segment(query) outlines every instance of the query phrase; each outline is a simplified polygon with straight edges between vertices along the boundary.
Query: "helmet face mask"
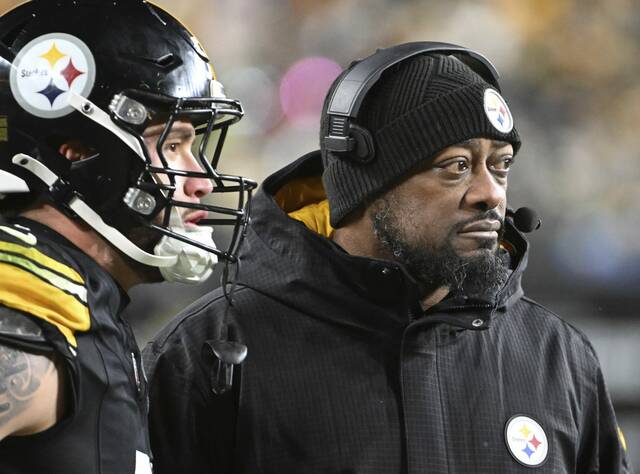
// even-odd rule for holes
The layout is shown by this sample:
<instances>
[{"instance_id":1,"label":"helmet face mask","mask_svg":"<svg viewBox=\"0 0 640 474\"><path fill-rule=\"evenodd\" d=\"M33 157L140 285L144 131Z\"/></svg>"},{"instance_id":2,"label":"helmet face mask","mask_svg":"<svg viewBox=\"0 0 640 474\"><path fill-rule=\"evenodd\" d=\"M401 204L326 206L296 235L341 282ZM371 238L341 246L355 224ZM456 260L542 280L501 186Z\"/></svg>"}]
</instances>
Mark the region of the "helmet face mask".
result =
<instances>
[{"instance_id":1,"label":"helmet face mask","mask_svg":"<svg viewBox=\"0 0 640 474\"><path fill-rule=\"evenodd\" d=\"M243 110L239 101L222 97L169 99L156 97L149 101L164 102L161 108L157 106L153 112L143 105L145 93L130 91L118 95L114 101L118 104L111 107L112 119L122 128L138 138L144 157L144 169L141 173L136 187L130 188L124 200L125 204L135 212L153 219L141 219L142 223L164 235L190 243L188 239L172 230L171 215L176 209L182 215L187 212L198 210L207 212L208 216L198 221L198 225L234 225L233 235L227 250L221 250L196 241L191 244L225 259L234 260L239 240L247 220L244 216L255 184L244 177L222 174L217 170L228 127L242 118ZM199 170L175 168L165 154L164 149L176 125L185 121L193 126L196 137L192 147L193 156ZM212 185L211 195L227 193L237 194L237 206L225 207L218 204L181 200L175 196L181 178L208 180ZM152 151L144 137L147 130L157 121L160 116L164 122L154 125L162 130L155 133L158 137ZM155 121L149 118L142 123L128 122L125 117L131 116L138 117L143 109L146 117L156 117Z\"/></svg>"},{"instance_id":2,"label":"helmet face mask","mask_svg":"<svg viewBox=\"0 0 640 474\"><path fill-rule=\"evenodd\" d=\"M222 174L217 170L228 127L242 118L242 105L236 100L227 99L199 43L180 23L164 11L142 0L99 2L91 0L33 0L0 17L0 31L8 33L0 37L0 81L12 86L0 89L0 121L6 120L8 139L3 141L0 133L0 195L15 192L15 179L23 180L32 193L42 193L58 207L88 220L70 204L82 200L96 215L87 222L124 253L147 265L166 267L169 259L142 255L121 240L131 228L145 226L163 236L189 245L179 250L188 253L197 249L233 263L248 220L248 209L255 182L242 177ZM197 145L190 156L193 163L182 170L165 155L165 147L175 127L186 122L195 132ZM218 249L206 239L192 238L181 227L199 226L233 225L231 242L226 250ZM211 197L236 192L238 199L235 208L200 201L201 195L186 197L181 187L189 180L206 180ZM96 152L85 159L69 162L58 152L61 144L77 140ZM39 168L27 160L14 158L19 154L32 155L59 179L54 186L32 171ZM197 222L185 225L175 219L199 210ZM145 134L151 127L156 131L155 148L149 151ZM97 27L93 19L102 16L107 19L103 27Z\"/></svg>"}]
</instances>

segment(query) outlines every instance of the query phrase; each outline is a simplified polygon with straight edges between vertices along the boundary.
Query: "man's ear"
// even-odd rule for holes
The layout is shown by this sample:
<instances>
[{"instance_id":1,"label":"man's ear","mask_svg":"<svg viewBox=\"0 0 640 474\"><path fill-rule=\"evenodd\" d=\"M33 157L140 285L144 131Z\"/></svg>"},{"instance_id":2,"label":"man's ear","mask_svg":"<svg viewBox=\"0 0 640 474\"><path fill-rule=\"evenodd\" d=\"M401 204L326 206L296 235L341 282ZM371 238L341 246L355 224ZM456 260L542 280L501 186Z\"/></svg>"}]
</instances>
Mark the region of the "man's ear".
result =
<instances>
[{"instance_id":1,"label":"man's ear","mask_svg":"<svg viewBox=\"0 0 640 474\"><path fill-rule=\"evenodd\" d=\"M86 146L79 141L73 140L64 143L59 146L58 150L59 154L66 158L68 161L74 162L82 160L91 156L95 155L96 151L91 148Z\"/></svg>"}]
</instances>

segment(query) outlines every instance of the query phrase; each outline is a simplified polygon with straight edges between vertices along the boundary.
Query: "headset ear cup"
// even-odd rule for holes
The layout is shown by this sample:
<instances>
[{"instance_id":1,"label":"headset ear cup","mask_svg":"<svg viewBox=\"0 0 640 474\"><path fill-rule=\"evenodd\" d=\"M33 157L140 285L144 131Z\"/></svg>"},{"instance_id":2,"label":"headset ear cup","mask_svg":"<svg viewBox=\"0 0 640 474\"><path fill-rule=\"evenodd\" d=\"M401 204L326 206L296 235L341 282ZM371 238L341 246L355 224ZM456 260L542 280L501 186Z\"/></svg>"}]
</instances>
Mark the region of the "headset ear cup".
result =
<instances>
[{"instance_id":1,"label":"headset ear cup","mask_svg":"<svg viewBox=\"0 0 640 474\"><path fill-rule=\"evenodd\" d=\"M355 142L355 146L351 154L354 160L358 163L364 164L372 162L375 157L375 147L373 137L369 131L365 128L355 124L350 124L349 129L351 138L353 138Z\"/></svg>"}]
</instances>

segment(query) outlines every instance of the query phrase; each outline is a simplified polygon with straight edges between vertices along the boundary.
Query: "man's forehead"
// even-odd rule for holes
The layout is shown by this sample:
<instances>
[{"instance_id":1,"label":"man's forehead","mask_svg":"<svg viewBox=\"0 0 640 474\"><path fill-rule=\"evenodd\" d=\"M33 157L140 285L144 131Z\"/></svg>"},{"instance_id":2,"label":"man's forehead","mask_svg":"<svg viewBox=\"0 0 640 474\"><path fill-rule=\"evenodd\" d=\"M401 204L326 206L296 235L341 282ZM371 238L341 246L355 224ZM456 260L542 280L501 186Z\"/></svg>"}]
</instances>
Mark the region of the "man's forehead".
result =
<instances>
[{"instance_id":1,"label":"man's forehead","mask_svg":"<svg viewBox=\"0 0 640 474\"><path fill-rule=\"evenodd\" d=\"M176 121L172 124L170 132L172 134L178 134L191 135L195 134L195 129L193 125L189 122L180 120L181 121ZM161 123L159 124L151 125L144 130L143 135L145 137L155 136L163 133L168 123Z\"/></svg>"}]
</instances>

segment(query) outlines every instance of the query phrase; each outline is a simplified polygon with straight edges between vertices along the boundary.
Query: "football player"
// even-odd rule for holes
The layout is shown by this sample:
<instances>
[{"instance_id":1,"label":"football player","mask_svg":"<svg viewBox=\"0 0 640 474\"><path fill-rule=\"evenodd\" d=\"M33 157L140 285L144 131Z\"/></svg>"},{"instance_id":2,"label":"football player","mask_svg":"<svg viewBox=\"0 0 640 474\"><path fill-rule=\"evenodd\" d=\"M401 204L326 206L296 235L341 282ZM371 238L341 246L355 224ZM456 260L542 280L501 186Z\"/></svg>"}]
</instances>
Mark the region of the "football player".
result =
<instances>
[{"instance_id":1,"label":"football player","mask_svg":"<svg viewBox=\"0 0 640 474\"><path fill-rule=\"evenodd\" d=\"M131 329L120 314L127 301L126 291L135 284L162 280L195 283L207 278L218 260L234 265L246 222L254 181L217 172L218 163L228 127L244 115L239 101L227 99L197 38L170 14L143 0L32 0L0 16L0 198L0 383L0 473L150 473L147 427L147 389L138 348ZM212 239L212 225L231 225L231 238L227 249L217 248ZM232 208L202 200L211 193L236 193L237 206Z\"/></svg>"}]
</instances>

